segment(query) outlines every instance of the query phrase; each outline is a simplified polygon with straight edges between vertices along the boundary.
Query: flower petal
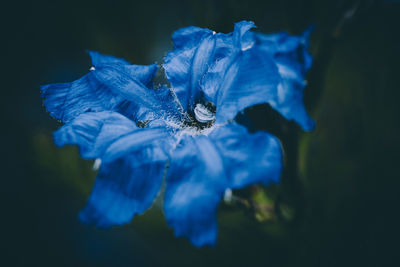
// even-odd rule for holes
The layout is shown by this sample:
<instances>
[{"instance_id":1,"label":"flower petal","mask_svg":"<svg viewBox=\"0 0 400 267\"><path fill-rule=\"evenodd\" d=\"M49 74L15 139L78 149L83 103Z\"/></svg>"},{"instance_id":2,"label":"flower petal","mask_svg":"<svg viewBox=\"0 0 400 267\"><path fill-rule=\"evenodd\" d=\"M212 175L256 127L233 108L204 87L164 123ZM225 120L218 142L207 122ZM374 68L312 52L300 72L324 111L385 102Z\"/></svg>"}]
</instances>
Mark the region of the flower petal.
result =
<instances>
[{"instance_id":1,"label":"flower petal","mask_svg":"<svg viewBox=\"0 0 400 267\"><path fill-rule=\"evenodd\" d=\"M221 199L227 184L222 160L214 146L208 138L204 136L199 136L195 138L186 134L182 139L181 145L172 153L170 167L168 171L164 205L165 216L169 225L174 228L176 236L183 236L188 237L195 246L211 245L215 245L217 234L216 211L218 204Z\"/></svg>"},{"instance_id":2,"label":"flower petal","mask_svg":"<svg viewBox=\"0 0 400 267\"><path fill-rule=\"evenodd\" d=\"M183 107L187 111L192 112L195 106L196 102L199 102L202 96L199 86L200 81L210 65L216 60L229 51L229 46L226 41L229 36L222 34L216 34L208 29L203 29L195 27L188 27L177 31L173 34L174 50L168 53L164 60L165 62L163 66L165 70L166 75Z\"/></svg>"},{"instance_id":3,"label":"flower petal","mask_svg":"<svg viewBox=\"0 0 400 267\"><path fill-rule=\"evenodd\" d=\"M303 103L303 94L306 72L311 67L312 56L307 52L310 29L299 37L282 33L269 35L255 34L249 31L255 25L251 22L243 21L235 24L232 40L232 44L235 49L209 67L208 72L202 77L201 88L208 100L217 105L216 123L221 123L234 118L239 111L256 104L268 103L286 118L294 120L302 126L304 130L311 130L314 126L312 119L308 116Z\"/></svg>"},{"instance_id":4,"label":"flower petal","mask_svg":"<svg viewBox=\"0 0 400 267\"><path fill-rule=\"evenodd\" d=\"M206 56L212 52L214 44L213 43L212 32L207 29L202 29L195 27L188 27L174 33L173 38L175 50L168 53L164 60L163 66L167 77L184 109L187 110L193 107L193 103L198 97L198 87L196 82L205 70L204 71L205 65L203 61L208 58Z\"/></svg>"},{"instance_id":5,"label":"flower petal","mask_svg":"<svg viewBox=\"0 0 400 267\"><path fill-rule=\"evenodd\" d=\"M72 120L82 113L93 111L97 112L109 110L118 112L137 121L146 120L161 116L165 113L165 108L163 105L163 99L159 99L159 90L149 88L157 69L156 65L145 66L133 65L126 65L127 61L109 56L104 56L94 52L90 52L95 67L91 72L76 81L69 83L63 83L46 85L41 87L43 97L45 106L52 116L64 122L68 122Z\"/></svg>"},{"instance_id":6,"label":"flower petal","mask_svg":"<svg viewBox=\"0 0 400 267\"><path fill-rule=\"evenodd\" d=\"M213 141L221 156L230 184L229 188L241 188L248 185L260 183L266 185L272 182L278 183L281 174L282 162L282 157L281 146L277 138L265 132L257 132L250 134L245 127L238 124L231 124L218 128L209 134L209 138Z\"/></svg>"},{"instance_id":7,"label":"flower petal","mask_svg":"<svg viewBox=\"0 0 400 267\"><path fill-rule=\"evenodd\" d=\"M79 145L81 156L87 159L93 159L102 157L109 145L119 138L137 129L138 128L135 123L119 113L107 111L101 112L93 112L83 113L71 122L58 129L54 134L54 141L57 146L74 145Z\"/></svg>"},{"instance_id":8,"label":"flower petal","mask_svg":"<svg viewBox=\"0 0 400 267\"><path fill-rule=\"evenodd\" d=\"M314 127L314 121L308 116L303 103L303 93L305 85L306 74L312 63L312 55L307 51L309 42L308 39L312 28L310 27L300 36L290 36L286 33L282 33L269 35L256 34L257 44L262 54L266 54L273 55L281 80L278 86L278 96L276 101L267 102L275 109L283 115L287 119L293 119L305 130L312 130Z\"/></svg>"},{"instance_id":9,"label":"flower petal","mask_svg":"<svg viewBox=\"0 0 400 267\"><path fill-rule=\"evenodd\" d=\"M119 65L125 72L129 74L135 79L139 81L148 88L153 88L151 83L158 69L157 64L145 65L131 65L127 60L108 55L104 55L94 51L88 51L91 58L92 63L95 68L103 67L109 65L114 66Z\"/></svg>"},{"instance_id":10,"label":"flower petal","mask_svg":"<svg viewBox=\"0 0 400 267\"><path fill-rule=\"evenodd\" d=\"M242 22L235 23L233 35L233 41L236 48L241 50L244 51L249 49L253 46L255 41L254 38L254 34L250 31L251 29L256 27L253 22L249 21L240 21Z\"/></svg>"},{"instance_id":11,"label":"flower petal","mask_svg":"<svg viewBox=\"0 0 400 267\"><path fill-rule=\"evenodd\" d=\"M164 129L158 128L150 129L139 129L134 132L119 139L110 146L105 153L102 159L102 164L93 189L87 205L80 214L80 219L87 223L92 223L98 226L103 227L127 223L132 219L134 215L142 213L150 207L160 189L166 162L168 158L166 149L169 144L170 136Z\"/></svg>"},{"instance_id":12,"label":"flower petal","mask_svg":"<svg viewBox=\"0 0 400 267\"><path fill-rule=\"evenodd\" d=\"M232 119L241 111L248 107L258 104L277 100L277 88L280 78L276 65L269 55L260 56L258 49L256 47L243 51L237 52L235 56L227 57L217 62L210 68L208 73L204 76L202 84L202 89L210 101L216 104L217 109L216 118L216 123L224 123L228 120Z\"/></svg>"},{"instance_id":13,"label":"flower petal","mask_svg":"<svg viewBox=\"0 0 400 267\"><path fill-rule=\"evenodd\" d=\"M192 26L182 28L178 30L173 33L172 38L174 45L175 49L186 48L190 49L191 48L198 46L198 42L204 38L210 35L212 32L211 30Z\"/></svg>"},{"instance_id":14,"label":"flower petal","mask_svg":"<svg viewBox=\"0 0 400 267\"><path fill-rule=\"evenodd\" d=\"M280 80L278 70L272 56L265 53L261 55L259 50L255 45L256 40L253 33L249 30L255 27L254 23L247 21L243 21L235 24L235 28L231 40L231 48L230 52L210 66L207 73L203 77L201 84L201 89L205 94L207 99L215 104L217 108L216 118L216 122L221 124L232 119L242 110L250 106L271 101L276 101L277 95L277 86Z\"/></svg>"},{"instance_id":15,"label":"flower petal","mask_svg":"<svg viewBox=\"0 0 400 267\"><path fill-rule=\"evenodd\" d=\"M106 64L113 64L130 65L130 63L124 59L123 59L108 55L104 55L99 53L95 51L88 51L88 53L91 58L92 63L94 67L100 66Z\"/></svg>"}]
</instances>

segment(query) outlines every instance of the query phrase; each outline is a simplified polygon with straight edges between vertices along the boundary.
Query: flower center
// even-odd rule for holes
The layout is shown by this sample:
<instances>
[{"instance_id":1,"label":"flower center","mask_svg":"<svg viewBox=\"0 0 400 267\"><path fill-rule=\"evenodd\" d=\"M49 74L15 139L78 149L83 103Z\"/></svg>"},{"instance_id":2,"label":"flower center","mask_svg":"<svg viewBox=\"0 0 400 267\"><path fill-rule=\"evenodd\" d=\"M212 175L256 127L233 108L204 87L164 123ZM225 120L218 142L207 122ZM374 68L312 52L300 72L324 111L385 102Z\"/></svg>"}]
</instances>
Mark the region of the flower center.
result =
<instances>
[{"instance_id":1,"label":"flower center","mask_svg":"<svg viewBox=\"0 0 400 267\"><path fill-rule=\"evenodd\" d=\"M203 123L209 123L215 120L215 114L202 104L201 103L197 103L195 108L194 111L195 117L198 122Z\"/></svg>"},{"instance_id":2,"label":"flower center","mask_svg":"<svg viewBox=\"0 0 400 267\"><path fill-rule=\"evenodd\" d=\"M216 118L216 109L212 102L207 102L206 104L198 103L196 104L194 109L185 114L183 120L175 120L175 118L167 118L165 121L169 127L171 127L177 130L182 134L186 134L194 136L199 135L206 135L214 129L213 124Z\"/></svg>"}]
</instances>

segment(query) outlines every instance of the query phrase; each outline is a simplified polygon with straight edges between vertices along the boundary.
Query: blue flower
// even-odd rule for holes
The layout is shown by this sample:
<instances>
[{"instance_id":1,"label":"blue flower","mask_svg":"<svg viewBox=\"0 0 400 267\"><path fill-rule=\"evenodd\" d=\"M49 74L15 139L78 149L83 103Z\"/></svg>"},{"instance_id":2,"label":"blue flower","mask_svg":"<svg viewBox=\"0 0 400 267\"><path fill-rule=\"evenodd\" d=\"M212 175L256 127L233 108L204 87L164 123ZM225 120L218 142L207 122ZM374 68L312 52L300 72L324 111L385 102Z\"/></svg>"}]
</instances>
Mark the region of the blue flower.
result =
<instances>
[{"instance_id":1,"label":"blue flower","mask_svg":"<svg viewBox=\"0 0 400 267\"><path fill-rule=\"evenodd\" d=\"M122 59L90 52L93 66L88 74L71 83L45 85L41 88L45 106L52 116L66 124L53 134L55 142L59 147L69 144L78 145L83 158L101 160L100 169L87 205L79 215L82 221L105 227L127 223L137 214L141 214L151 206L159 191L165 176L164 211L168 224L175 229L175 236L186 236L195 246L214 245L217 237L216 210L226 190L241 188L251 184L266 184L279 182L282 165L281 147L277 138L265 132L249 133L246 128L233 120L239 111L259 103L268 103L286 118L295 120L306 130L313 129L313 122L307 115L302 102L305 75L311 64L311 57L307 50L308 32L299 37L290 36L284 33L265 35L249 31L255 25L250 22L244 21L236 24L233 33L223 34L196 27L189 27L176 31L173 36L174 50L168 53L163 66L171 87L154 88L152 82L157 69L156 65L143 66L130 64Z\"/></svg>"}]
</instances>

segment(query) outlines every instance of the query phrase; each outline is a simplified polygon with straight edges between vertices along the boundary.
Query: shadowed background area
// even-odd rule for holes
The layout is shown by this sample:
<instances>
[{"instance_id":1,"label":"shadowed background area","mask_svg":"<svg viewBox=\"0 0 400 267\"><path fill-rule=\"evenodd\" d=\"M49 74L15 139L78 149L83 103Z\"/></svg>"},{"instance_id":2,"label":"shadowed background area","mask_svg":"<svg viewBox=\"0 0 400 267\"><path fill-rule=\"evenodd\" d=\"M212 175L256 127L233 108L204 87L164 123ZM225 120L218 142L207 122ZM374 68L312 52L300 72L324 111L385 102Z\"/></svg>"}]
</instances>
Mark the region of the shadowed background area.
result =
<instances>
[{"instance_id":1,"label":"shadowed background area","mask_svg":"<svg viewBox=\"0 0 400 267\"><path fill-rule=\"evenodd\" d=\"M400 3L396 1L319 1L315 0L279 1L200 0L184 1L149 0L145 1L39 1L9 2L3 6L0 18L2 27L2 77L0 113L2 117L1 142L1 182L2 224L0 265L6 266L392 266L398 264L400 186L398 157L400 129L399 50ZM84 51L91 50L124 58L135 64L161 63L166 52L172 48L170 37L174 30L190 25L205 27L221 32L232 32L234 23L244 19L254 21L260 32L267 33L284 30L297 35L311 24L316 25L311 40L311 51L315 58L314 66L310 72L304 100L317 126L314 132L305 133L292 123L286 123L266 106L258 106L247 111L256 128L269 130L281 138L287 158L281 184L271 189L272 197L289 205L295 217L291 222L277 219L259 222L242 207L232 207L222 204L218 213L219 237L216 248L195 248L187 240L174 238L172 229L167 226L158 203L144 215L138 216L128 225L104 230L84 225L76 217L84 206L95 178L91 162L81 159L76 148L70 147L59 149L53 144L51 133L61 125L47 114L40 98L39 86L43 84L72 81L87 73L91 63Z\"/></svg>"}]
</instances>

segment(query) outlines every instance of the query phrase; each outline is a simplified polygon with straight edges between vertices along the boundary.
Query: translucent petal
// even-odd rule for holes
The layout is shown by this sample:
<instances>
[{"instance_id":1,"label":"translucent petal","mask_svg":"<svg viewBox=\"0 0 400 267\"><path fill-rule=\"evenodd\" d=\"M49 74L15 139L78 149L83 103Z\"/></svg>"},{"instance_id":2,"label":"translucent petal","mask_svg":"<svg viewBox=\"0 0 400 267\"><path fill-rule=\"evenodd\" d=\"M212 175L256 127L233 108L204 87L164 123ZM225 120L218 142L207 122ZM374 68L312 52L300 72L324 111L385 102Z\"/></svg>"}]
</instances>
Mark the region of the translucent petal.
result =
<instances>
[{"instance_id":1,"label":"translucent petal","mask_svg":"<svg viewBox=\"0 0 400 267\"><path fill-rule=\"evenodd\" d=\"M87 159L93 159L102 157L109 145L119 138L137 129L137 127L134 122L116 112L104 111L102 112L90 112L82 114L71 122L58 129L54 134L54 138L55 144L59 146L70 145L79 145L81 156Z\"/></svg>"},{"instance_id":2,"label":"translucent petal","mask_svg":"<svg viewBox=\"0 0 400 267\"><path fill-rule=\"evenodd\" d=\"M182 28L178 30L173 33L172 38L174 45L175 49L184 48L192 48L198 45L198 42L204 38L205 37L209 36L212 31L208 29L207 29L191 26L183 28Z\"/></svg>"},{"instance_id":3,"label":"translucent petal","mask_svg":"<svg viewBox=\"0 0 400 267\"><path fill-rule=\"evenodd\" d=\"M216 211L218 204L222 198L227 182L223 165L223 161L215 147L207 137L203 136L199 136L194 138L185 134L180 144L172 154L171 159L170 167L168 171L164 205L165 216L169 225L174 228L176 236L183 236L188 237L195 246L211 245L215 245L217 234Z\"/></svg>"},{"instance_id":4,"label":"translucent petal","mask_svg":"<svg viewBox=\"0 0 400 267\"><path fill-rule=\"evenodd\" d=\"M200 101L202 94L199 88L199 84L204 74L208 69L209 65L213 64L216 60L229 51L230 47L227 41L228 36L223 34L216 34L210 30L193 27L187 27L175 32L173 36L174 46L174 50L168 53L164 60L165 62L163 66L167 77L183 107L187 111L192 112L196 103Z\"/></svg>"},{"instance_id":5,"label":"translucent petal","mask_svg":"<svg viewBox=\"0 0 400 267\"><path fill-rule=\"evenodd\" d=\"M314 123L305 110L303 102L303 94L306 72L311 67L312 57L307 51L308 45L308 38L311 28L306 31L301 37L293 36L283 33L268 35L253 33L249 31L255 25L251 22L243 21L235 24L235 29L232 36L232 49L223 57L213 63L203 77L201 84L201 89L208 100L216 104L217 109L216 122L221 123L234 118L239 111L256 104L268 103L286 118L295 120L306 130L310 130L314 127Z\"/></svg>"},{"instance_id":6,"label":"translucent petal","mask_svg":"<svg viewBox=\"0 0 400 267\"><path fill-rule=\"evenodd\" d=\"M282 165L282 156L280 143L276 138L265 132L250 134L243 125L231 124L213 130L208 137L202 135L195 137L184 135L180 144L172 154L170 166L167 177L164 205L165 215L169 225L174 228L176 236L184 236L190 239L195 246L215 245L217 235L216 212L217 206L227 188L240 188L252 184L266 184L279 181Z\"/></svg>"},{"instance_id":7,"label":"translucent petal","mask_svg":"<svg viewBox=\"0 0 400 267\"><path fill-rule=\"evenodd\" d=\"M52 116L64 122L68 122L72 120L82 113L93 111L97 112L109 110L118 112L137 121L147 120L162 116L166 111L171 112L164 105L164 99L160 99L159 95L164 95L165 87L158 90L149 88L157 69L157 65L144 66L123 64L127 61L109 56L104 56L94 52L90 52L95 67L91 72L76 81L69 83L63 83L46 85L41 87L43 97L45 106Z\"/></svg>"},{"instance_id":8,"label":"translucent petal","mask_svg":"<svg viewBox=\"0 0 400 267\"><path fill-rule=\"evenodd\" d=\"M223 160L224 167L229 180L229 188L241 188L253 184L262 184L267 185L272 182L277 183L281 175L282 161L282 157L281 146L277 138L265 132L257 132L250 134L245 127L237 124L229 124L229 125L215 129L209 136L218 150Z\"/></svg>"},{"instance_id":9,"label":"translucent petal","mask_svg":"<svg viewBox=\"0 0 400 267\"><path fill-rule=\"evenodd\" d=\"M272 55L276 63L281 80L278 86L278 96L276 100L267 102L275 109L279 112L286 118L295 120L305 130L312 130L314 127L314 121L308 116L303 103L303 93L306 82L306 74L312 63L312 55L307 51L309 41L307 40L313 27L309 27L301 36L291 36L285 33L281 33L269 35L256 34L257 46L261 52L261 55L265 54Z\"/></svg>"},{"instance_id":10,"label":"translucent petal","mask_svg":"<svg viewBox=\"0 0 400 267\"><path fill-rule=\"evenodd\" d=\"M156 64L146 65L131 65L127 60L108 55L104 55L94 51L88 51L91 58L92 63L95 68L94 70L99 67L103 67L109 65L113 66L118 65L127 73L131 75L135 79L139 81L146 86L150 88L153 87L151 83L155 74L156 74L158 68Z\"/></svg>"},{"instance_id":11,"label":"translucent petal","mask_svg":"<svg viewBox=\"0 0 400 267\"><path fill-rule=\"evenodd\" d=\"M203 77L201 84L201 89L204 93L207 99L215 104L217 108L216 119L216 123L223 123L234 118L240 111L250 106L270 101L275 102L277 97L277 88L280 78L276 65L272 57L265 53L261 55L256 45L256 40L253 33L249 31L256 26L251 22L243 21L235 24L235 28L231 38L231 47L230 52L216 61L209 67L208 71Z\"/></svg>"},{"instance_id":12,"label":"translucent petal","mask_svg":"<svg viewBox=\"0 0 400 267\"><path fill-rule=\"evenodd\" d=\"M87 223L92 223L98 226L103 227L127 223L132 219L134 215L142 213L151 206L156 196L160 189L164 170L167 159L167 152L170 144L169 140L170 136L165 131L165 129L154 128L152 129L139 129L134 132L119 139L109 146L102 159L102 164L87 205L80 214L80 219Z\"/></svg>"},{"instance_id":13,"label":"translucent petal","mask_svg":"<svg viewBox=\"0 0 400 267\"><path fill-rule=\"evenodd\" d=\"M233 41L236 48L240 48L243 51L250 49L254 44L255 40L254 39L254 34L249 30L256 27L253 22L249 21L242 21L235 24L233 35Z\"/></svg>"},{"instance_id":14,"label":"translucent petal","mask_svg":"<svg viewBox=\"0 0 400 267\"><path fill-rule=\"evenodd\" d=\"M95 51L88 51L89 56L90 55L92 63L94 67L100 66L106 64L115 64L130 65L130 63L124 59L123 59L108 55L104 55L99 53Z\"/></svg>"},{"instance_id":15,"label":"translucent petal","mask_svg":"<svg viewBox=\"0 0 400 267\"><path fill-rule=\"evenodd\" d=\"M202 84L202 89L210 101L216 104L217 109L216 118L216 123L224 123L228 120L232 119L242 110L253 105L262 103L275 102L277 98L277 87L280 81L280 77L275 63L269 55L260 56L258 48L254 47L245 51L239 50L235 56L227 57L218 61L210 68L208 73L204 76Z\"/></svg>"}]
</instances>

